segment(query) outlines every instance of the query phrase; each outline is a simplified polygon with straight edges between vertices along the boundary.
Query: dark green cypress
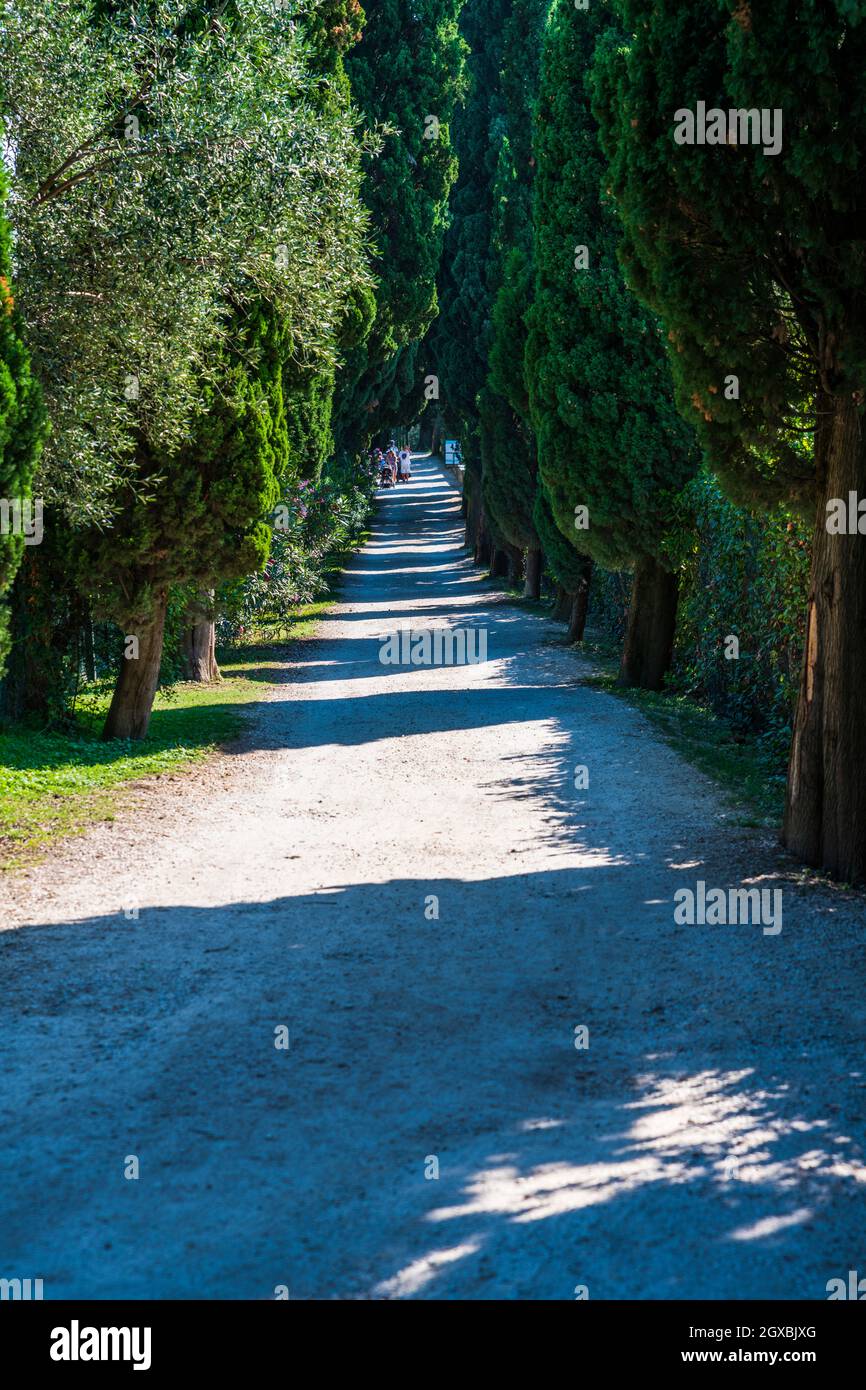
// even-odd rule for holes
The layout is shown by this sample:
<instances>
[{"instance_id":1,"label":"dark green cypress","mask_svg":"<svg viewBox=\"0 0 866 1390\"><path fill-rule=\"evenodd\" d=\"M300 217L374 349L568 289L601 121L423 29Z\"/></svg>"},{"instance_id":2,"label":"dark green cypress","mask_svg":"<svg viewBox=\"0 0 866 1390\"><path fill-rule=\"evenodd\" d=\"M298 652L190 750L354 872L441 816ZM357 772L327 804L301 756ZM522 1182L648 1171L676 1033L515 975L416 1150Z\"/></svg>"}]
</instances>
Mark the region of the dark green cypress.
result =
<instances>
[{"instance_id":1,"label":"dark green cypress","mask_svg":"<svg viewBox=\"0 0 866 1390\"><path fill-rule=\"evenodd\" d=\"M442 250L448 194L457 169L449 128L462 80L464 49L457 27L463 0L382 0L368 13L361 42L345 60L354 100L370 125L389 125L381 152L369 158L362 197L372 213L373 267L378 279L374 320L368 336L346 356L340 375L335 427L338 444L352 452L375 434L407 421L410 404L416 400L421 359L418 345L437 314L436 277Z\"/></svg>"},{"instance_id":2,"label":"dark green cypress","mask_svg":"<svg viewBox=\"0 0 866 1390\"><path fill-rule=\"evenodd\" d=\"M549 498L539 476L533 511L533 522L547 567L559 590L554 616L568 622L568 639L577 642L582 639L586 620L593 563L589 556L578 552L573 542L565 536L555 522Z\"/></svg>"},{"instance_id":3,"label":"dark green cypress","mask_svg":"<svg viewBox=\"0 0 866 1390\"><path fill-rule=\"evenodd\" d=\"M488 273L492 302L487 378L479 398L484 502L489 516L507 544L526 553L526 595L538 598L540 582L540 543L533 519L536 490L537 458L524 370L524 358L527 335L525 317L533 299L534 279L532 216L532 186L534 167L532 144L532 116L536 95L543 25L550 0L511 0L502 30L500 113L492 124L491 137L497 155L493 191L493 219Z\"/></svg>"},{"instance_id":4,"label":"dark green cypress","mask_svg":"<svg viewBox=\"0 0 866 1390\"><path fill-rule=\"evenodd\" d=\"M438 285L439 313L428 338L430 358L441 385L440 408L446 431L460 438L465 469L464 506L467 516L467 538L480 562L489 560L491 539L488 532L482 498L479 398L487 377L493 289L490 278L490 256L493 222L493 188L498 157L491 136L491 125L500 117L503 28L512 0L468 0L461 14L461 31L469 50L467 62L468 91L454 118L454 142L459 168L451 199Z\"/></svg>"},{"instance_id":5,"label":"dark green cypress","mask_svg":"<svg viewBox=\"0 0 866 1390\"><path fill-rule=\"evenodd\" d=\"M31 498L32 483L45 432L45 421L38 387L31 374L29 356L22 338L22 327L13 289L9 227L4 215L7 192L6 174L0 163L0 499L2 527L0 531L0 676L4 670L9 648L9 617L6 598L25 550L25 537L21 529L28 521L32 539L36 542L45 519L40 520L39 503Z\"/></svg>"},{"instance_id":6,"label":"dark green cypress","mask_svg":"<svg viewBox=\"0 0 866 1390\"><path fill-rule=\"evenodd\" d=\"M853 534L836 534L827 525L838 501L866 498L866 203L861 182L866 140L866 6L858 0L804 4L799 0L757 0L738 6L686 0L667 6L618 0L626 42L606 41L596 64L596 108L611 166L611 185L625 228L623 258L635 290L666 322L679 408L698 430L707 458L735 498L754 506L779 499L799 501L815 518L805 660L791 753L784 838L800 857L847 879L866 880L866 724L860 715L866 672L866 550L855 509ZM706 110L767 112L765 137L737 118L735 135L712 117L713 143L680 143L702 101Z\"/></svg>"},{"instance_id":7,"label":"dark green cypress","mask_svg":"<svg viewBox=\"0 0 866 1390\"><path fill-rule=\"evenodd\" d=\"M612 27L610 5L598 0L586 11L576 11L571 0L555 0L546 29L536 121L535 245L536 283L526 361L541 474L557 526L600 564L610 569L635 568L633 594L620 674L624 683L659 689L672 654L677 596L676 577L668 555L667 534L679 495L700 461L693 436L676 411L660 325L627 288L616 257L620 233L612 204L602 185L604 168L587 80L596 40Z\"/></svg>"},{"instance_id":8,"label":"dark green cypress","mask_svg":"<svg viewBox=\"0 0 866 1390\"><path fill-rule=\"evenodd\" d=\"M257 306L233 324L234 342L223 349L214 384L203 387L202 409L186 446L170 457L157 457L141 446L135 481L123 487L111 531L91 533L83 547L81 581L97 595L102 614L112 618L139 646L133 660L124 656L105 728L105 737L144 738L159 674L166 610L171 586L188 582L206 590L222 579L248 574L265 564L270 542L269 517L279 498L279 485L289 456L282 396L282 368L286 353L285 330L268 306Z\"/></svg>"}]
</instances>

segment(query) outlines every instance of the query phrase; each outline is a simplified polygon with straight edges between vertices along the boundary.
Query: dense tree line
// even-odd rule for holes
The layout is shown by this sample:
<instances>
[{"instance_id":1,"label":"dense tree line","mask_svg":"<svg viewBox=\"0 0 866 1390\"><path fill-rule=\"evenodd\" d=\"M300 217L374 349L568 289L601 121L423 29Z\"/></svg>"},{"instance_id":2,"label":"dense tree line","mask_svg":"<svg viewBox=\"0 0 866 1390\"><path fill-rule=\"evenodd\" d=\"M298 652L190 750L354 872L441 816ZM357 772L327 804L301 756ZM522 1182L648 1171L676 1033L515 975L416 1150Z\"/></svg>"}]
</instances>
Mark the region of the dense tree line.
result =
<instances>
[{"instance_id":1,"label":"dense tree line","mask_svg":"<svg viewBox=\"0 0 866 1390\"><path fill-rule=\"evenodd\" d=\"M5 133L0 208L0 494L8 501L0 543L0 697L5 716L46 721L62 716L80 676L115 675L105 737L143 738L160 677L216 678L214 624L228 631L254 603L274 622L319 585L318 570L360 522L371 485L362 452L374 430L394 427L424 390L418 348L436 312L436 273L454 161L448 123L460 90L459 0L378 4L367 18L356 0L88 0L19 0L0 19L0 113ZM31 546L18 512L37 496L44 507L44 534Z\"/></svg>"},{"instance_id":2,"label":"dense tree line","mask_svg":"<svg viewBox=\"0 0 866 1390\"><path fill-rule=\"evenodd\" d=\"M804 859L850 879L866 878L865 733L857 715L866 600L863 549L846 509L866 492L862 443L866 218L859 183L866 133L861 77L866 55L866 5L805 6L763 0L741 6L704 0L648 7L633 0L467 2L461 24L469 46L470 90L454 128L460 167L440 278L441 313L430 340L444 384L441 420L465 442L467 539L495 572L527 570L527 592L537 593L539 552L572 636L580 635L591 571L591 606L622 639L621 681L656 689L666 682L699 694L742 726L791 743L784 841ZM687 122L719 112L721 133L689 139Z\"/></svg>"},{"instance_id":3,"label":"dense tree line","mask_svg":"<svg viewBox=\"0 0 866 1390\"><path fill-rule=\"evenodd\" d=\"M671 658L677 600L677 576L668 554L669 534L682 509L680 495L699 464L692 433L676 413L660 323L647 314L625 286L616 256L619 234L614 208L602 185L603 165L587 80L596 38L611 29L610 13L597 4L575 24L574 10L556 6L549 17L536 112L536 277L525 363L544 483L557 525L606 569L634 568L631 607L623 648L621 677L624 683L659 689Z\"/></svg>"},{"instance_id":4,"label":"dense tree line","mask_svg":"<svg viewBox=\"0 0 866 1390\"><path fill-rule=\"evenodd\" d=\"M36 540L39 520L31 500L32 482L44 439L44 414L37 385L33 379L28 352L22 338L21 317L16 305L12 281L10 230L5 215L7 188L5 172L0 167L0 504L3 508L3 529L0 533L0 671L7 659L9 647L8 610L4 601L22 559L26 540ZM19 510L17 525L14 510L16 504Z\"/></svg>"},{"instance_id":5,"label":"dense tree line","mask_svg":"<svg viewBox=\"0 0 866 1390\"><path fill-rule=\"evenodd\" d=\"M866 134L862 77L866 55L866 5L763 3L731 15L719 7L692 4L638 23L638 6L623 0L619 8L634 37L626 48L605 42L597 66L597 107L625 232L623 259L636 290L666 320L679 405L698 431L707 461L735 496L757 506L785 498L815 514L803 675L793 732L784 839L803 858L851 879L866 877L866 791L861 773L866 743L859 707L866 618L866 559L857 539L830 531L827 505L866 491L866 455L861 438L866 356L866 226L860 178ZM675 158L662 159L658 131L669 118L663 95L676 75L682 109L695 109L702 98L716 107L767 110L784 118L783 148L770 158L760 148L677 146ZM734 377L738 395L720 389Z\"/></svg>"},{"instance_id":6,"label":"dense tree line","mask_svg":"<svg viewBox=\"0 0 866 1390\"><path fill-rule=\"evenodd\" d=\"M866 139L866 3L698 0L650 6L629 0L381 0L364 12L356 0L87 0L17 0L0 18L0 499L0 664L5 715L50 720L64 710L71 681L114 678L106 737L142 738L158 682L176 674L215 680L214 632L237 633L315 593L325 559L360 526L371 485L362 454L371 441L421 418L462 440L467 540L479 562L553 601L576 641L589 611L620 639L623 684L687 690L790 754L784 840L805 860L849 879L866 879L866 733L859 712L866 584L857 499L866 494L863 412L866 399L866 221L859 178ZM38 497L40 542L24 528Z\"/></svg>"},{"instance_id":7,"label":"dense tree line","mask_svg":"<svg viewBox=\"0 0 866 1390\"><path fill-rule=\"evenodd\" d=\"M425 375L422 342L437 313L436 283L444 235L448 194L457 169L449 125L461 91L464 48L457 26L462 0L379 0L370 7L361 41L346 60L353 95L370 126L383 131L381 149L365 160L362 195L371 215L377 290L370 329L347 357L338 396L338 422L341 438L354 442L361 421L368 441L400 421L411 420L423 406Z\"/></svg>"}]
</instances>

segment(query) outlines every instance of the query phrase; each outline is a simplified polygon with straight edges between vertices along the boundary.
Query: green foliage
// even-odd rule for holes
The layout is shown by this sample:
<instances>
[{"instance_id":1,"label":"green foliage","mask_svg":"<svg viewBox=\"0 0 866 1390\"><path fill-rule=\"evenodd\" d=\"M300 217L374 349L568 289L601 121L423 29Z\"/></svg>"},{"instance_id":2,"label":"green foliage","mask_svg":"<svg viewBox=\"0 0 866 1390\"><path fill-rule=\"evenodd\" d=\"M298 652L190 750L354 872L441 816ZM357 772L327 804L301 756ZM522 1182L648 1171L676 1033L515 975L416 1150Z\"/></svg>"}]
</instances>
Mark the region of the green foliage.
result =
<instances>
[{"instance_id":1,"label":"green foliage","mask_svg":"<svg viewBox=\"0 0 866 1390\"><path fill-rule=\"evenodd\" d=\"M9 228L5 216L7 185L5 171L0 163L0 498L8 507L0 532L0 677L3 671L9 648L8 615L5 600L25 549L21 525L27 523L27 513L22 506L31 495L31 484L45 435L45 425L40 392L32 376L29 357L21 337L22 326L13 291ZM30 524L35 526L38 520L31 509ZM12 507L13 501L19 507L17 520ZM30 533L37 539L36 529Z\"/></svg>"},{"instance_id":2,"label":"green foliage","mask_svg":"<svg viewBox=\"0 0 866 1390\"><path fill-rule=\"evenodd\" d=\"M737 736L757 735L767 764L778 777L784 773L801 664L810 557L809 534L801 517L782 505L761 516L730 503L714 479L703 472L689 485L689 504L695 528L683 534L678 621L670 688L704 705L724 719ZM589 621L596 635L618 642L622 637L629 598L629 575L596 571L591 589ZM739 657L726 658L726 637L738 638Z\"/></svg>"},{"instance_id":3,"label":"green foliage","mask_svg":"<svg viewBox=\"0 0 866 1390\"><path fill-rule=\"evenodd\" d=\"M311 359L298 353L298 344L283 363L283 389L287 421L289 454L286 469L288 479L317 478L335 446L332 428L338 361L344 364L365 345L376 313L376 299L373 287L366 277L358 277L348 288L339 324L335 325L329 360ZM344 65L344 54L359 41L365 16L357 0L322 0L304 16L304 27L310 39L309 67L329 80L316 86L312 95L324 119L334 115L339 121L353 118L350 83Z\"/></svg>"},{"instance_id":4,"label":"green foliage","mask_svg":"<svg viewBox=\"0 0 866 1390\"><path fill-rule=\"evenodd\" d=\"M695 0L648 7L639 0L616 0L628 42L610 36L601 44L595 66L595 108L611 167L610 186L624 223L623 260L634 289L666 322L678 405L696 427L707 458L737 500L810 502L814 489L813 449L817 392L859 390L866 374L866 259L863 254L864 209L861 174L866 135L866 5L849 0L804 5L797 0L768 0L741 6ZM766 156L761 145L706 146L674 143L674 112L694 108L700 99L709 107L781 109L784 117L782 153ZM724 382L729 373L739 377L740 398L725 399Z\"/></svg>"},{"instance_id":5,"label":"green foliage","mask_svg":"<svg viewBox=\"0 0 866 1390\"><path fill-rule=\"evenodd\" d=\"M450 212L439 273L438 292L440 311L429 335L430 358L440 382L440 406L448 429L460 437L466 473L464 482L467 498L480 497L481 469L478 399L487 378L493 288L488 274L493 223L493 188L498 154L491 140L491 125L500 113L503 28L512 0L467 0L461 15L461 33L468 47L466 101L454 114L454 144L459 167L450 202Z\"/></svg>"},{"instance_id":6,"label":"green foliage","mask_svg":"<svg viewBox=\"0 0 866 1390\"><path fill-rule=\"evenodd\" d=\"M605 654L612 658L620 653L627 626L633 575L628 571L613 571L595 567L590 591L588 620L593 630L594 639L600 637ZM666 679L666 688L670 686L669 675Z\"/></svg>"},{"instance_id":7,"label":"green foliage","mask_svg":"<svg viewBox=\"0 0 866 1390\"><path fill-rule=\"evenodd\" d=\"M549 498L539 477L533 511L533 523L543 551L547 568L553 579L569 593L574 594L588 577L588 561L586 556L578 552L572 542L565 537L555 521Z\"/></svg>"},{"instance_id":8,"label":"green foliage","mask_svg":"<svg viewBox=\"0 0 866 1390\"><path fill-rule=\"evenodd\" d=\"M700 461L691 432L676 413L659 322L646 313L626 288L616 259L619 230L612 206L602 187L604 168L585 78L597 37L611 26L610 6L602 0L578 14L569 0L557 0L551 11L545 37L536 122L535 242L536 284L526 359L533 421L537 432L540 470L556 522L566 537L575 537L575 506L589 508L589 528L578 533L579 542L603 567L626 568L643 554L669 564L668 543L671 508ZM589 266L580 268L580 248L585 248Z\"/></svg>"},{"instance_id":9,"label":"green foliage","mask_svg":"<svg viewBox=\"0 0 866 1390\"><path fill-rule=\"evenodd\" d=\"M290 324L293 358L329 369L349 296L368 276L365 260L366 219L359 198L361 152L341 73L322 74L320 53L308 42L306 0L226 6L177 0L73 6L62 0L21 0L5 14L0 31L0 109L16 159L10 209L22 310L52 429L37 487L73 521L106 525L116 500L118 479L136 473L139 440L162 458L183 447L204 382L219 375L218 342L228 332L226 305L267 299Z\"/></svg>"},{"instance_id":10,"label":"green foliage","mask_svg":"<svg viewBox=\"0 0 866 1390\"><path fill-rule=\"evenodd\" d=\"M342 375L334 429L340 447L353 453L376 433L404 422L417 398L418 345L437 313L436 282L445 228L447 197L457 168L449 125L461 87L464 51L457 24L462 0L381 0L369 10L361 44L345 59L353 95L368 124L383 131L382 150L367 159L363 196L371 212L376 251L373 266L378 279L375 316L366 344L347 357Z\"/></svg>"},{"instance_id":11,"label":"green foliage","mask_svg":"<svg viewBox=\"0 0 866 1390\"><path fill-rule=\"evenodd\" d=\"M730 504L714 481L702 475L692 486L698 536L685 565L673 677L675 687L702 700L739 730L765 733L779 758L786 757L801 665L810 553L808 533L802 520L782 506L760 517ZM725 658L725 639L730 633L739 639L739 659Z\"/></svg>"},{"instance_id":12,"label":"green foliage","mask_svg":"<svg viewBox=\"0 0 866 1390\"><path fill-rule=\"evenodd\" d=\"M531 135L542 40L542 26L549 0L512 0L503 28L500 113L492 126L491 137L498 150L493 190L492 238L487 277L493 292L487 380L479 398L484 499L488 514L506 541L520 549L539 546L533 519L537 473L536 440L529 421L529 404L524 367L527 334L525 318L533 300L534 280L532 212L532 183L534 164Z\"/></svg>"},{"instance_id":13,"label":"green foliage","mask_svg":"<svg viewBox=\"0 0 866 1390\"><path fill-rule=\"evenodd\" d=\"M218 637L224 643L249 640L252 635L274 641L285 636L291 627L299 604L308 604L328 590L334 565L340 556L357 544L368 517L375 483L372 469L368 465L357 466L344 461L333 461L317 482L303 481L284 494L279 528L274 530L268 562L262 571L249 575L240 583L222 585L218 593Z\"/></svg>"},{"instance_id":14,"label":"green foliage","mask_svg":"<svg viewBox=\"0 0 866 1390\"><path fill-rule=\"evenodd\" d=\"M159 594L189 584L203 589L262 568L269 551L271 514L282 484L318 474L332 447L330 419L338 349L366 310L372 283L366 263L366 216L360 201L361 149L340 54L362 18L354 0L245 6L175 0L105 0L78 8L48 0L46 14L27 0L0 27L1 98L16 156L12 207L17 268L25 285L24 316L52 422L51 446L37 481L63 538L27 569L29 589L16 603L20 639L11 707L48 719L68 703L85 595L93 612L129 631L147 623ZM170 640L163 672L172 670Z\"/></svg>"},{"instance_id":15,"label":"green foliage","mask_svg":"<svg viewBox=\"0 0 866 1390\"><path fill-rule=\"evenodd\" d=\"M203 386L201 408L185 448L165 457L140 446L135 483L121 485L110 530L93 530L82 541L81 585L88 586L100 611L128 629L146 621L152 610L154 594L170 586L190 582L207 589L223 578L246 575L266 563L270 539L269 517L279 498L279 486L286 469L288 446L281 384L285 331L281 317L259 303L233 322L236 340L221 347L217 382Z\"/></svg>"}]
</instances>

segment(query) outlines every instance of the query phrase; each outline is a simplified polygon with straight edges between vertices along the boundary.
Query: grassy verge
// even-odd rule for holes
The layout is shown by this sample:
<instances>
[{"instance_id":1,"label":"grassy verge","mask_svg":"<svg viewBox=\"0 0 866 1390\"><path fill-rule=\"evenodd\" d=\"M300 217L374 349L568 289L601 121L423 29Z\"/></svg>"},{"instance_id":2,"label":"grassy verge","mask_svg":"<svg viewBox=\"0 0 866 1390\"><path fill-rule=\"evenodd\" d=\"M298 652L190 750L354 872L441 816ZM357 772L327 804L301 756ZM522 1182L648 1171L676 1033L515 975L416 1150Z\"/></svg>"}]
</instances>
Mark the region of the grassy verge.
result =
<instances>
[{"instance_id":1,"label":"grassy verge","mask_svg":"<svg viewBox=\"0 0 866 1390\"><path fill-rule=\"evenodd\" d=\"M735 811L735 823L755 827L779 829L784 806L785 772L768 753L758 737L738 736L725 720L687 696L672 692L660 693L624 688L616 685L619 650L597 634L588 632L580 650L595 662L600 672L588 678L588 682L639 708L665 739L682 757L718 783L727 794Z\"/></svg>"},{"instance_id":2,"label":"grassy verge","mask_svg":"<svg viewBox=\"0 0 866 1390\"><path fill-rule=\"evenodd\" d=\"M0 872L18 869L36 861L57 840L86 831L94 823L113 819L126 803L130 785L140 779L178 773L209 756L217 747L240 735L249 711L273 682L274 665L287 659L284 643L308 638L334 598L339 578L337 566L329 576L329 592L318 601L299 608L297 616L280 644L249 644L218 653L223 680L215 685L180 683L157 693L148 738L140 742L120 740L104 744L98 736L110 699L109 689L92 687L80 696L74 724L63 731L39 731L18 726L0 726Z\"/></svg>"}]
</instances>

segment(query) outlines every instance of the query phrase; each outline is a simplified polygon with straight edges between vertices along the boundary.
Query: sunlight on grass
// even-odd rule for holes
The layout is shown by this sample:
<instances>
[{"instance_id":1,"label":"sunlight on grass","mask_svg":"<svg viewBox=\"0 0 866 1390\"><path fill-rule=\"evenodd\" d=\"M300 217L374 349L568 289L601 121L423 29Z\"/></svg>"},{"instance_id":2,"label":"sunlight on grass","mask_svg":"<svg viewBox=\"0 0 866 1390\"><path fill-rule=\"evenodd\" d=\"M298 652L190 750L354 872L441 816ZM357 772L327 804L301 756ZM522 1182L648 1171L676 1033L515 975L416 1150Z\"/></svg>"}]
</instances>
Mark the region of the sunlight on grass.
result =
<instances>
[{"instance_id":1,"label":"sunlight on grass","mask_svg":"<svg viewBox=\"0 0 866 1390\"><path fill-rule=\"evenodd\" d=\"M230 660L223 669L224 681L210 686L183 683L157 695L148 738L140 743L123 740L103 743L97 735L110 698L108 692L89 695L86 711L70 734L17 728L0 732L0 867L17 867L30 852L63 835L80 833L96 820L111 819L119 803L117 792L128 781L169 772L201 760L220 744L238 735L244 724L243 706L262 698L263 684L250 674L255 664L244 657L237 663Z\"/></svg>"},{"instance_id":2,"label":"sunlight on grass","mask_svg":"<svg viewBox=\"0 0 866 1390\"><path fill-rule=\"evenodd\" d=\"M249 644L220 653L222 681L209 686L182 682L157 693L148 738L141 742L119 740L104 744L99 736L110 699L109 689L86 688L79 698L74 726L64 731L41 731L19 726L0 727L0 871L14 870L33 862L51 843L63 837L82 833L96 822L110 820L127 801L127 787L140 779L181 772L240 734L248 717L244 708L262 699L280 665L290 658L285 644ZM335 583L325 597L300 609L284 640L292 642L311 637L319 620L334 601Z\"/></svg>"}]
</instances>

